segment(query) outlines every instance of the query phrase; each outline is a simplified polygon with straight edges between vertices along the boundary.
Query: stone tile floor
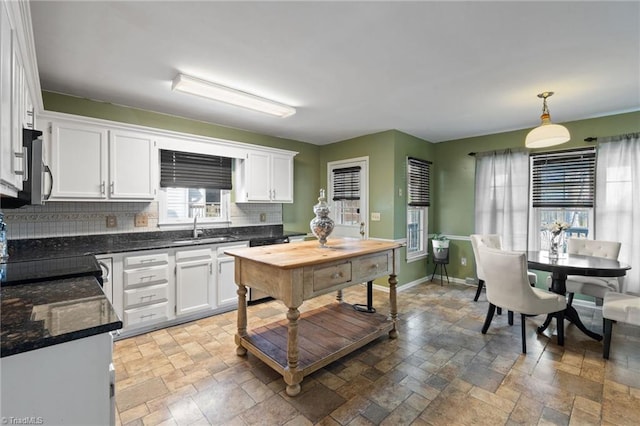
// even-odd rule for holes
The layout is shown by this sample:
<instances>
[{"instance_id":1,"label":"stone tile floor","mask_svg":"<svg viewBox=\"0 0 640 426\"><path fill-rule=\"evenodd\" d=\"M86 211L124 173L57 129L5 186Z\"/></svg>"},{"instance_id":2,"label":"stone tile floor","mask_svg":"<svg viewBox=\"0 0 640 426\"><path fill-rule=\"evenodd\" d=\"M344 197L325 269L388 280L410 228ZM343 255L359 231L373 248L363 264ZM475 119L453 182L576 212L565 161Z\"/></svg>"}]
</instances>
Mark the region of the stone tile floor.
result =
<instances>
[{"instance_id":1,"label":"stone tile floor","mask_svg":"<svg viewBox=\"0 0 640 426\"><path fill-rule=\"evenodd\" d=\"M513 425L517 424L560 425L640 425L640 329L620 324L614 326L611 360L602 360L602 344L588 338L571 325L566 326L565 347L556 346L555 323L541 336L534 330L544 320L543 316L526 319L528 354L521 354L520 319L516 314L514 326L508 326L506 315L496 316L486 336L480 332L488 304L483 296L478 303L472 301L476 288L464 285L427 282L398 293L400 336L396 341L383 337L305 378L301 394L294 398L286 396L282 378L254 356L239 357L234 353L235 311L119 341L115 345L117 423L124 425L313 425ZM273 301L248 308L250 328L284 318L284 305ZM593 331L602 332L601 309L577 306L583 320ZM345 291L344 300L350 303L363 303L366 299L364 286L356 286ZM388 312L388 294L375 290L374 299L378 312ZM305 303L301 312L333 301L334 295L327 295Z\"/></svg>"}]
</instances>

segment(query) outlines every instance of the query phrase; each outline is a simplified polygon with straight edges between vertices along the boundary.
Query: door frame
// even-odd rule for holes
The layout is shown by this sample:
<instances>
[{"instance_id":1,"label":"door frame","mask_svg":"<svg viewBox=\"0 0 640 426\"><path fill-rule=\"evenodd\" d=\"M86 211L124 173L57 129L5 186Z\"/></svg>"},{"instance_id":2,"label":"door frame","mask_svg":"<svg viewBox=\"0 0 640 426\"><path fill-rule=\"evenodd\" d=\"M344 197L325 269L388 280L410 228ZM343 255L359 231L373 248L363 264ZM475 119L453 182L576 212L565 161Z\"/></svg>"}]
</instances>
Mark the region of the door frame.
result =
<instances>
[{"instance_id":1,"label":"door frame","mask_svg":"<svg viewBox=\"0 0 640 426\"><path fill-rule=\"evenodd\" d=\"M332 211L334 210L333 196L332 192L333 188L332 181L332 169L336 168L354 166L358 165L361 166L361 194L360 217L360 221L364 223L364 238L369 238L369 222L368 218L369 212L369 156L360 157L352 158L327 162L327 201L329 204ZM335 229L339 228L337 224ZM336 235L337 236L346 236L344 235Z\"/></svg>"}]
</instances>

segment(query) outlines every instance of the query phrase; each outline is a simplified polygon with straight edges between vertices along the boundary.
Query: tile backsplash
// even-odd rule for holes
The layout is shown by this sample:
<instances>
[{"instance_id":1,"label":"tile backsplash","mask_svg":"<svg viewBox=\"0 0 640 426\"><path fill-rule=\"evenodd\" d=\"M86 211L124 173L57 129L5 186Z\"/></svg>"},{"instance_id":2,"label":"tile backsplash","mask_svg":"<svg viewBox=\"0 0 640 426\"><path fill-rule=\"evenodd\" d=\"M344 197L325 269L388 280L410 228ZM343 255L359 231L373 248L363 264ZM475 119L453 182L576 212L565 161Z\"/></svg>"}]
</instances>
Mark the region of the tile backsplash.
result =
<instances>
[{"instance_id":1,"label":"tile backsplash","mask_svg":"<svg viewBox=\"0 0 640 426\"><path fill-rule=\"evenodd\" d=\"M137 202L49 202L42 206L28 206L14 210L4 210L8 231L7 235L8 239L24 239L103 234L158 231L158 202L145 203ZM269 203L259 204L239 204L231 203L230 210L231 226L270 225L282 224L282 205ZM135 227L134 222L135 214L147 214L148 221L147 226ZM107 216L115 216L117 224L115 227L107 227Z\"/></svg>"}]
</instances>

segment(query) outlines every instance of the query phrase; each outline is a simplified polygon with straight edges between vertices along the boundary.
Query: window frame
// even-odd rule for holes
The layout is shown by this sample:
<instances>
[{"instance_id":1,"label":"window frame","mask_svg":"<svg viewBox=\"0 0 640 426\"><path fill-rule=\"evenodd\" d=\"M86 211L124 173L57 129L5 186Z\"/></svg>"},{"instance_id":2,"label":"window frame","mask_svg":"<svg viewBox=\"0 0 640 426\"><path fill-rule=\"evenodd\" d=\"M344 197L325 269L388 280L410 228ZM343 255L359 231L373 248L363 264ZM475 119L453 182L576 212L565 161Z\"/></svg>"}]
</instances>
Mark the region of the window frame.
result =
<instances>
[{"instance_id":1,"label":"window frame","mask_svg":"<svg viewBox=\"0 0 640 426\"><path fill-rule=\"evenodd\" d=\"M407 199L406 222L406 261L409 263L419 260L424 259L428 257L428 209L430 205L430 174L431 162L413 157L408 156L406 159L406 189ZM416 245L420 248L412 251L413 237L417 237ZM419 213L419 217L417 221L411 220L415 213ZM411 229L417 222L418 230Z\"/></svg>"}]
</instances>

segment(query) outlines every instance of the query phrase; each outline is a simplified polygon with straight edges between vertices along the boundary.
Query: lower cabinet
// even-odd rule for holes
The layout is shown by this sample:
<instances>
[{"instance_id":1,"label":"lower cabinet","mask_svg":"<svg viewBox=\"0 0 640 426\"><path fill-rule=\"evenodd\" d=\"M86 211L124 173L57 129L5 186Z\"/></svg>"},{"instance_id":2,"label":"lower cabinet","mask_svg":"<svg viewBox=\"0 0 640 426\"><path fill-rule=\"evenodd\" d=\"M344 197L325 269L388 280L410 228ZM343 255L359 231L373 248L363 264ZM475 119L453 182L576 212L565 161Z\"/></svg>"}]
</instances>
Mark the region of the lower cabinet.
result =
<instances>
[{"instance_id":1,"label":"lower cabinet","mask_svg":"<svg viewBox=\"0 0 640 426\"><path fill-rule=\"evenodd\" d=\"M169 302L172 298L170 292L170 283L173 282L170 269L170 254L165 251L154 251L133 255L125 255L122 260L123 269L122 280L122 301L124 330L130 329L168 320L173 312ZM118 310L114 302L114 307Z\"/></svg>"},{"instance_id":2,"label":"lower cabinet","mask_svg":"<svg viewBox=\"0 0 640 426\"><path fill-rule=\"evenodd\" d=\"M97 425L115 425L115 376L112 365L112 338L110 332L96 335L1 358L0 363L1 392L0 415L4 424Z\"/></svg>"},{"instance_id":3,"label":"lower cabinet","mask_svg":"<svg viewBox=\"0 0 640 426\"><path fill-rule=\"evenodd\" d=\"M224 253L225 250L237 248L248 247L247 243L231 245L222 246L217 248L217 296L218 306L223 307L237 307L237 286L235 283L235 258Z\"/></svg>"},{"instance_id":4,"label":"lower cabinet","mask_svg":"<svg viewBox=\"0 0 640 426\"><path fill-rule=\"evenodd\" d=\"M225 243L112 254L96 257L103 263L110 266L102 272L108 274L106 283L112 287L112 305L124 323L120 333L121 337L127 337L154 329L223 312L237 308L237 287L235 283L234 258L224 254L225 249L246 247L248 242Z\"/></svg>"},{"instance_id":5,"label":"lower cabinet","mask_svg":"<svg viewBox=\"0 0 640 426\"><path fill-rule=\"evenodd\" d=\"M213 262L212 251L209 247L208 249L202 249L183 251L177 251L175 254L176 270L176 315L183 315L209 309L216 308L215 291L213 284Z\"/></svg>"}]
</instances>

